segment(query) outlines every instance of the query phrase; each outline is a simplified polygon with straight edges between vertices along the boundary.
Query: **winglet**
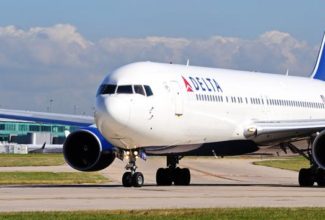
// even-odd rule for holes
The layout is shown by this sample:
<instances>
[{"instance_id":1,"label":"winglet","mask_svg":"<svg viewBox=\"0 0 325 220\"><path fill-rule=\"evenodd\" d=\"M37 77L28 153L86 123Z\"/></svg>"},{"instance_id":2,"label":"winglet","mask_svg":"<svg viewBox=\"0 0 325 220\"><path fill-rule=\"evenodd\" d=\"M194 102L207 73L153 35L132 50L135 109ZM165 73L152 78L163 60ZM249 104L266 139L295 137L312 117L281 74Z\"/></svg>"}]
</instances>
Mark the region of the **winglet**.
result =
<instances>
[{"instance_id":1,"label":"winglet","mask_svg":"<svg viewBox=\"0 0 325 220\"><path fill-rule=\"evenodd\" d=\"M314 68L313 72L311 76L311 78L318 79L324 81L325 81L325 53L324 49L325 41L325 32L324 34L321 46L319 52L316 64Z\"/></svg>"}]
</instances>

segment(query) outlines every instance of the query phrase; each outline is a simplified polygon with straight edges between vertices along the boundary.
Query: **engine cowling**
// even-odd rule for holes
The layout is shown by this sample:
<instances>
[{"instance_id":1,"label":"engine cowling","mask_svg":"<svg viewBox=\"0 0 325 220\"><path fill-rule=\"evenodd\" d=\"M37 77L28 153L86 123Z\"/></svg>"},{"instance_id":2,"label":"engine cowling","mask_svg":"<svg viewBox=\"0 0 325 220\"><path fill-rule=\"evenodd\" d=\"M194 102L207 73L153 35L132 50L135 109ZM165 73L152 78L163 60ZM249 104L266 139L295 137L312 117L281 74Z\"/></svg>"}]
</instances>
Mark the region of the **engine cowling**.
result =
<instances>
[{"instance_id":1,"label":"engine cowling","mask_svg":"<svg viewBox=\"0 0 325 220\"><path fill-rule=\"evenodd\" d=\"M115 157L114 149L113 145L108 142L95 127L89 127L81 129L69 134L63 146L63 151L64 157L67 163L73 168L80 171L96 171L104 169L110 165L114 161Z\"/></svg>"},{"instance_id":2,"label":"engine cowling","mask_svg":"<svg viewBox=\"0 0 325 220\"><path fill-rule=\"evenodd\" d=\"M325 169L325 130L324 130L316 137L312 145L312 156L314 160L320 168Z\"/></svg>"}]
</instances>

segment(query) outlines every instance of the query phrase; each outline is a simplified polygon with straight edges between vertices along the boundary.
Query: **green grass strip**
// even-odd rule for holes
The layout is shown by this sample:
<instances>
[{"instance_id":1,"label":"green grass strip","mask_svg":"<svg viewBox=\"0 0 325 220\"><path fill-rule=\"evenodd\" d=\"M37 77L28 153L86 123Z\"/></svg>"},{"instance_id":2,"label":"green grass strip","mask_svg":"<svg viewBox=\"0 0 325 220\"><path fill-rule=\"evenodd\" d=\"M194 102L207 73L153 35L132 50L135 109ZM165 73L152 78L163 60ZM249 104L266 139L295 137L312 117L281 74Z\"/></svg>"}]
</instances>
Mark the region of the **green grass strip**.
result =
<instances>
[{"instance_id":1,"label":"green grass strip","mask_svg":"<svg viewBox=\"0 0 325 220\"><path fill-rule=\"evenodd\" d=\"M32 166L56 166L61 165L65 163L64 158L62 154L29 154L25 155L5 154L0 154L0 167L11 167Z\"/></svg>"},{"instance_id":2,"label":"green grass strip","mask_svg":"<svg viewBox=\"0 0 325 220\"><path fill-rule=\"evenodd\" d=\"M0 172L0 184L4 185L21 184L71 184L92 183L103 183L108 182L107 178L98 173L78 172Z\"/></svg>"},{"instance_id":3,"label":"green grass strip","mask_svg":"<svg viewBox=\"0 0 325 220\"><path fill-rule=\"evenodd\" d=\"M251 220L258 219L258 220L265 219L272 220L291 219L302 220L311 219L316 220L325 218L325 208L218 208L216 209L184 209L162 210L131 211L91 211L69 212L34 212L0 213L0 219L32 219L61 220L59 219L81 220L85 219L94 220L108 219L113 220L118 219L129 220L145 220L149 219L160 220L194 220L198 219L202 220L219 219L217 220L230 219L247 219Z\"/></svg>"},{"instance_id":4,"label":"green grass strip","mask_svg":"<svg viewBox=\"0 0 325 220\"><path fill-rule=\"evenodd\" d=\"M280 159L272 160L267 160L254 162L253 164L258 165L266 166L270 167L283 169L295 171L299 171L302 168L309 168L310 166L309 161L302 157L298 156L299 157L293 157Z\"/></svg>"}]
</instances>

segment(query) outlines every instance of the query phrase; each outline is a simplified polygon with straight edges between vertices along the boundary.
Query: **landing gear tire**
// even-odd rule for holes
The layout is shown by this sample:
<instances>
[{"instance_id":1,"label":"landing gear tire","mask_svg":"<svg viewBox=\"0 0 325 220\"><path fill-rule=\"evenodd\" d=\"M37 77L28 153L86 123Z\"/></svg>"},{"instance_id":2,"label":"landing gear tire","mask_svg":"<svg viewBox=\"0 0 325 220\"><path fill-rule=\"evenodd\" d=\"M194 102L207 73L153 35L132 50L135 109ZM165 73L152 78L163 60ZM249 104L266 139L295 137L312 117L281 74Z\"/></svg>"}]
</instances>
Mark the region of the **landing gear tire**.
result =
<instances>
[{"instance_id":1,"label":"landing gear tire","mask_svg":"<svg viewBox=\"0 0 325 220\"><path fill-rule=\"evenodd\" d=\"M304 168L299 171L299 185L302 187L310 187L314 185L314 181L312 169L306 169Z\"/></svg>"},{"instance_id":2,"label":"landing gear tire","mask_svg":"<svg viewBox=\"0 0 325 220\"><path fill-rule=\"evenodd\" d=\"M165 175L164 170L163 168L159 168L156 173L156 182L158 186L164 185L164 181Z\"/></svg>"},{"instance_id":3,"label":"landing gear tire","mask_svg":"<svg viewBox=\"0 0 325 220\"><path fill-rule=\"evenodd\" d=\"M156 182L158 186L168 186L172 185L172 178L171 173L169 169L170 168L160 168L157 170L156 177Z\"/></svg>"},{"instance_id":4,"label":"landing gear tire","mask_svg":"<svg viewBox=\"0 0 325 220\"><path fill-rule=\"evenodd\" d=\"M135 172L132 176L132 173L130 172L125 172L122 178L122 183L124 187L129 187L133 186L135 187L139 187L143 186L144 182L144 177L142 173L140 172Z\"/></svg>"},{"instance_id":5,"label":"landing gear tire","mask_svg":"<svg viewBox=\"0 0 325 220\"><path fill-rule=\"evenodd\" d=\"M122 179L122 183L124 187L131 187L132 185L132 176L131 172L125 172L123 175Z\"/></svg>"},{"instance_id":6,"label":"landing gear tire","mask_svg":"<svg viewBox=\"0 0 325 220\"><path fill-rule=\"evenodd\" d=\"M189 185L190 183L191 178L190 171L189 169L185 168L181 169L179 168L175 170L175 174L174 183L176 185L181 185L186 186L184 185Z\"/></svg>"},{"instance_id":7,"label":"landing gear tire","mask_svg":"<svg viewBox=\"0 0 325 220\"><path fill-rule=\"evenodd\" d=\"M189 185L190 183L191 178L190 171L190 170L186 168L183 169L179 168L173 168L175 169L169 168L160 168L157 170L156 177L156 182L158 186L170 186L174 182L175 185L184 185L182 186Z\"/></svg>"},{"instance_id":8,"label":"landing gear tire","mask_svg":"<svg viewBox=\"0 0 325 220\"><path fill-rule=\"evenodd\" d=\"M158 186L169 186L173 183L176 185L189 185L190 183L191 177L190 170L186 168L180 169L182 168L177 167L177 163L178 164L180 159L182 159L182 156L174 155L168 155L167 158L167 167L169 168L159 168L156 173L156 182Z\"/></svg>"},{"instance_id":9,"label":"landing gear tire","mask_svg":"<svg viewBox=\"0 0 325 220\"><path fill-rule=\"evenodd\" d=\"M316 176L316 181L318 186L320 187L324 187L325 185L325 170L321 169L319 169Z\"/></svg>"},{"instance_id":10,"label":"landing gear tire","mask_svg":"<svg viewBox=\"0 0 325 220\"><path fill-rule=\"evenodd\" d=\"M133 174L132 179L132 183L134 187L139 187L143 186L144 182L144 177L142 173L141 172L137 172Z\"/></svg>"}]
</instances>

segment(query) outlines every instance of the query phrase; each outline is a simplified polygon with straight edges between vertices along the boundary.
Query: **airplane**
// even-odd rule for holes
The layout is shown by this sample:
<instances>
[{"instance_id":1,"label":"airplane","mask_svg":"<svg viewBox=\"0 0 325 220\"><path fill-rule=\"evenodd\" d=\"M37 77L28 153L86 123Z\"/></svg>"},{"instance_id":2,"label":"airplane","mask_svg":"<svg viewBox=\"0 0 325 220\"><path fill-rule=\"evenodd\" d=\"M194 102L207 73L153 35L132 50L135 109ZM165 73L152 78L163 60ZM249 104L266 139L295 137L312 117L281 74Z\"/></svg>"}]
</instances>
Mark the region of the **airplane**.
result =
<instances>
[{"instance_id":1,"label":"airplane","mask_svg":"<svg viewBox=\"0 0 325 220\"><path fill-rule=\"evenodd\" d=\"M300 169L298 180L300 186L307 187L315 185L325 186L325 139L325 56L324 48L325 39L324 35L315 67L310 77L303 77L213 68L185 65L148 62L137 62L120 67L106 76L100 85L96 97L96 104L94 117L79 116L0 109L0 118L5 118L48 123L70 124L82 126L80 129L68 135L63 147L63 152L66 162L75 169L81 171L97 171L107 168L116 158L127 161L126 170L122 178L123 187L141 187L144 183L144 175L137 171L136 161L140 158L145 160L148 154L166 156L166 167L158 169L156 173L156 185L189 185L191 181L190 169L177 166L184 156L219 156L240 155L253 152L264 146L279 146L284 150L289 149L309 160L311 167ZM305 140L309 143L305 149L297 148L296 141Z\"/></svg>"}]
</instances>

